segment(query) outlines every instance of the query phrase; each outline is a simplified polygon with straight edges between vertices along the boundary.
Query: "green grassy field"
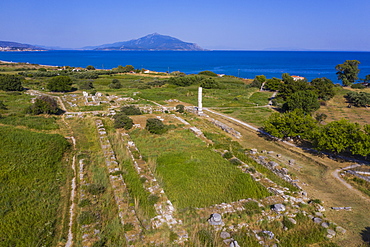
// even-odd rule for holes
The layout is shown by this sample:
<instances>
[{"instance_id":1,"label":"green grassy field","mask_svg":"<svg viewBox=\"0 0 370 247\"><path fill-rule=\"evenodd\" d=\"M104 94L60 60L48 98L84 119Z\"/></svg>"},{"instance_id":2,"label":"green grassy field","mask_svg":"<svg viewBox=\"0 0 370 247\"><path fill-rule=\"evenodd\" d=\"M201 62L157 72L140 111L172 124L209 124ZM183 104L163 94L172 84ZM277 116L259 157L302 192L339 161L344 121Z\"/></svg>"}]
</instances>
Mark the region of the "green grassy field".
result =
<instances>
[{"instance_id":1,"label":"green grassy field","mask_svg":"<svg viewBox=\"0 0 370 247\"><path fill-rule=\"evenodd\" d=\"M171 201L179 208L199 207L203 207L218 203L235 201L244 198L262 198L269 195L266 189L256 182L247 174L243 173L215 152L188 130L175 130L160 136L152 135L145 131L136 131L131 131L131 135L143 155L149 159L155 158L156 162L156 173Z\"/></svg>"},{"instance_id":2,"label":"green grassy field","mask_svg":"<svg viewBox=\"0 0 370 247\"><path fill-rule=\"evenodd\" d=\"M69 144L62 136L38 133L11 127L0 126L0 179L1 183L0 190L0 218L1 246L52 246L59 239L55 239L60 215L61 193L61 187L66 186L66 171L65 166L61 161L63 154L67 151Z\"/></svg>"}]
</instances>

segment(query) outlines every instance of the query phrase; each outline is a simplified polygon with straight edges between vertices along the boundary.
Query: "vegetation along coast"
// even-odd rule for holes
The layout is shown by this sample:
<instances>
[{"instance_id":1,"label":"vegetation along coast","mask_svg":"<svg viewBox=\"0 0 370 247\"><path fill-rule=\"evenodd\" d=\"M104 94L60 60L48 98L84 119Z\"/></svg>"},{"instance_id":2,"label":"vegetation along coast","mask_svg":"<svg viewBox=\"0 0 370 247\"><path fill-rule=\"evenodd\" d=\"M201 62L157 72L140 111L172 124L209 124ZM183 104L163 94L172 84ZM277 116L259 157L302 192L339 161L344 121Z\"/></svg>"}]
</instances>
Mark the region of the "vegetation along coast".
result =
<instances>
[{"instance_id":1,"label":"vegetation along coast","mask_svg":"<svg viewBox=\"0 0 370 247\"><path fill-rule=\"evenodd\" d=\"M347 246L368 246L370 239L370 170L369 166L370 144L370 75L358 79L360 60L347 60L333 67L333 72L342 82L341 86L326 78L316 78L310 81L297 75L282 74L280 78L267 78L263 75L247 79L204 71L197 74L186 74L179 71L168 73L137 69L130 65L103 70L90 65L84 68L67 66L62 67L0 61L0 217L0 246L249 246L317 246L324 247Z\"/></svg>"}]
</instances>

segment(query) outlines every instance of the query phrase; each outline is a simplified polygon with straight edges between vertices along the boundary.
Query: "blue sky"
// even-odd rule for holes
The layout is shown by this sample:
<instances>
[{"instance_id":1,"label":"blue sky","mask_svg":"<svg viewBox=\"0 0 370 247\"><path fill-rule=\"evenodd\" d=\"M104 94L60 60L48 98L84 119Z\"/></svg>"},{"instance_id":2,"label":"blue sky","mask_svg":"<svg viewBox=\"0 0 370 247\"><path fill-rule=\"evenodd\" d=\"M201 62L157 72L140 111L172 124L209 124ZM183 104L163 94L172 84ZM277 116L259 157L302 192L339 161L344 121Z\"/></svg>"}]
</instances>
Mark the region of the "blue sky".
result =
<instances>
[{"instance_id":1,"label":"blue sky","mask_svg":"<svg viewBox=\"0 0 370 247\"><path fill-rule=\"evenodd\" d=\"M370 18L370 0L345 1L341 0L313 0L309 1L291 0L265 0L255 1L247 0L215 1L203 0L172 1L166 0L138 0L134 1L120 0L57 0L2 0L0 4L0 40L42 45L72 48L110 43L139 38L154 32L175 37L187 42L193 42L208 49L247 50L282 49L287 50L327 50L350 51L370 51L370 34L369 30Z\"/></svg>"}]
</instances>

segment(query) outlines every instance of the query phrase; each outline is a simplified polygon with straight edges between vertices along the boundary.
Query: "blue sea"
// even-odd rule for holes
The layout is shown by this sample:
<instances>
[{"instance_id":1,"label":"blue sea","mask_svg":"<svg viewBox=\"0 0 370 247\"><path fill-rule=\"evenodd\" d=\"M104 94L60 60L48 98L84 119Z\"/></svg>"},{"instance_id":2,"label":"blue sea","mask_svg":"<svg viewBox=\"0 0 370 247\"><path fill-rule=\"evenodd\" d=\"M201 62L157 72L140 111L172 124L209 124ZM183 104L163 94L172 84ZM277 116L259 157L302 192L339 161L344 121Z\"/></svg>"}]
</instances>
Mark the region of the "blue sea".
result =
<instances>
[{"instance_id":1,"label":"blue sea","mask_svg":"<svg viewBox=\"0 0 370 247\"><path fill-rule=\"evenodd\" d=\"M197 73L205 70L209 70L219 74L232 75L244 78L253 78L257 75L264 75L268 78L276 77L281 78L282 73L287 73L305 77L309 80L320 77L326 77L330 79L335 83L339 82L336 76L335 66L342 63L346 60L357 60L361 62L359 66L360 70L359 78L363 78L370 73L370 52L310 52L306 51L302 52L296 51L198 51L194 52L188 51L45 51L43 52L0 52L0 60L18 62L26 62L36 64L60 66L84 67L91 65L99 69L109 69L119 66L132 65L137 69L145 68L153 71L166 72L180 71L189 74Z\"/></svg>"}]
</instances>

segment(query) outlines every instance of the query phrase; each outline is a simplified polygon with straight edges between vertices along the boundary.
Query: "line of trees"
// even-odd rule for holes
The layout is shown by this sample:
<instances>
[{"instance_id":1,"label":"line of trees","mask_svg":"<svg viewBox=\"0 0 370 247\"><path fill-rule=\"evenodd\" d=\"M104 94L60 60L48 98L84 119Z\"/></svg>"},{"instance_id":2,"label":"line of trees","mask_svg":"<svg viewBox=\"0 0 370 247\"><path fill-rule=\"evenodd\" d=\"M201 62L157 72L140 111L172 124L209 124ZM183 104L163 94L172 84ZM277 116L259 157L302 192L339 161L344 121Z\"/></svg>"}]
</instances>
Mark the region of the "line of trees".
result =
<instances>
[{"instance_id":1,"label":"line of trees","mask_svg":"<svg viewBox=\"0 0 370 247\"><path fill-rule=\"evenodd\" d=\"M276 137L283 139L291 138L300 141L304 140L310 142L314 148L320 151L329 151L337 154L346 152L355 155L360 155L366 158L370 153L370 123L362 127L357 123L352 123L345 119L331 122L325 125L321 125L321 117L323 116L318 115L314 118L310 115L299 109L281 114L279 113L273 113L265 123L263 129L270 134Z\"/></svg>"}]
</instances>

